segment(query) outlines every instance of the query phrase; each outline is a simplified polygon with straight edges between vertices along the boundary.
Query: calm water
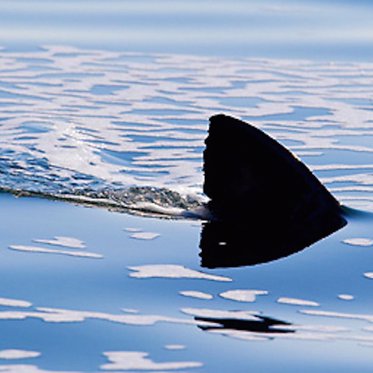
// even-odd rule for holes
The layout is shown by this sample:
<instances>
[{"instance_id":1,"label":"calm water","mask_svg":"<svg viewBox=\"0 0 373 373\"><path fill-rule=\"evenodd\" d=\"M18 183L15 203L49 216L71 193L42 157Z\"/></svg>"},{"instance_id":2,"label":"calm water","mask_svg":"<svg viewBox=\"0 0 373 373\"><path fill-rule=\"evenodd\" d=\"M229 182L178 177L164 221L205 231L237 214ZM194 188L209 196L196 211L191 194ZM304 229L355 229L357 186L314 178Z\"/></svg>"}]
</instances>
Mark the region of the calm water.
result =
<instances>
[{"instance_id":1,"label":"calm water","mask_svg":"<svg viewBox=\"0 0 373 373\"><path fill-rule=\"evenodd\" d=\"M270 1L197 2L139 1L64 1L56 3L37 1L0 2L0 42L5 48L0 55L0 190L18 195L33 193L42 198L17 198L8 193L0 193L0 327L0 372L14 373L87 372L109 371L248 372L371 372L372 358L373 216L373 83L371 3L366 1L287 1L280 6ZM209 116L222 112L251 122L284 144L305 162L343 204L350 207L347 227L296 255L258 266L209 270L200 266L201 221L156 219L123 213L129 209L153 210L171 216L204 201L202 158ZM73 205L42 197L67 198L91 203L94 208ZM250 229L241 246L250 250Z\"/></svg>"},{"instance_id":2,"label":"calm water","mask_svg":"<svg viewBox=\"0 0 373 373\"><path fill-rule=\"evenodd\" d=\"M0 285L0 321L2 333L0 344L0 370L6 372L40 372L153 371L211 372L224 371L245 372L249 370L275 372L279 369L289 372L336 372L370 372L372 363L373 329L372 296L372 214L359 213L351 217L347 227L300 253L270 263L249 267L210 270L200 267L199 246L201 223L190 221L175 221L138 217L97 208L76 207L65 203L34 198L16 198L8 194L1 194L0 267L2 278ZM250 250L250 230L246 240L242 241L243 248Z\"/></svg>"}]
</instances>

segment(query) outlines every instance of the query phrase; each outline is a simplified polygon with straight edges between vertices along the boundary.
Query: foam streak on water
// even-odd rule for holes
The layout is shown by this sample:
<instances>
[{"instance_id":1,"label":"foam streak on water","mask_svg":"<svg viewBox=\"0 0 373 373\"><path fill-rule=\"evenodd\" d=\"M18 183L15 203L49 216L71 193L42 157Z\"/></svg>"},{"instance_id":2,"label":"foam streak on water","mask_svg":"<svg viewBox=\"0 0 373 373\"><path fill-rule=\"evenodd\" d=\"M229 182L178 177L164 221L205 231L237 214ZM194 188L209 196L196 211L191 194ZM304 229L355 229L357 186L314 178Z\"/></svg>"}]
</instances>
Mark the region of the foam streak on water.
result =
<instances>
[{"instance_id":1,"label":"foam streak on water","mask_svg":"<svg viewBox=\"0 0 373 373\"><path fill-rule=\"evenodd\" d=\"M373 64L330 64L318 62L253 59L227 59L176 55L123 53L48 46L36 52L22 53L8 52L1 55L0 84L0 187L7 190L35 192L54 196L71 195L97 202L104 199L109 203L131 206L152 201L161 206L186 208L193 202L189 199L181 199L180 195L201 195L203 178L202 169L202 154L209 116L223 112L254 123L289 147L309 165L339 199L348 204L372 209L373 173L373 112L371 87L373 83Z\"/></svg>"}]
</instances>

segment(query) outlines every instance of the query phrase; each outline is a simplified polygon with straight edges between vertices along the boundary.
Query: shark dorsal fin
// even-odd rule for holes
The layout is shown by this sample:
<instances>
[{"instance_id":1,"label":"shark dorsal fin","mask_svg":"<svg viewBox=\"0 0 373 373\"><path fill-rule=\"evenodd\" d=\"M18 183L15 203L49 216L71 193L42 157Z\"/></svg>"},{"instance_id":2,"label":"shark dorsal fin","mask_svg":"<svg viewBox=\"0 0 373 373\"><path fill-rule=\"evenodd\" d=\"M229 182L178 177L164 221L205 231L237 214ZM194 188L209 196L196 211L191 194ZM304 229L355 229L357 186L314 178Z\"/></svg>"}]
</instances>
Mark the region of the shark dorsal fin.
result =
<instances>
[{"instance_id":1,"label":"shark dorsal fin","mask_svg":"<svg viewBox=\"0 0 373 373\"><path fill-rule=\"evenodd\" d=\"M240 120L224 115L217 115L210 118L209 134L205 142L206 146L204 153L204 171L205 175L204 192L211 200L209 206L211 210L215 212L217 217L221 217L225 220L245 217L245 220L252 215L257 219L263 215L268 218L268 214L295 216L305 209L317 209L320 205L325 208L339 209L339 204L336 200L306 166L281 144L257 128Z\"/></svg>"},{"instance_id":2,"label":"shark dorsal fin","mask_svg":"<svg viewBox=\"0 0 373 373\"><path fill-rule=\"evenodd\" d=\"M233 256L233 246L237 246L235 254L236 259L230 258L231 266L240 256L244 263L236 265L254 264L270 260L298 251L343 227L347 223L342 215L339 203L303 163L281 144L257 128L240 120L224 115L217 115L210 118L209 134L205 141L206 147L204 154L204 192L210 199L207 205L212 221L206 224L201 240L202 256L202 264L212 267L223 266L223 256L219 265L219 252L223 253L225 249L230 249ZM242 242L245 235L251 236L250 250L246 249ZM226 242L225 246L219 246L219 242Z\"/></svg>"}]
</instances>

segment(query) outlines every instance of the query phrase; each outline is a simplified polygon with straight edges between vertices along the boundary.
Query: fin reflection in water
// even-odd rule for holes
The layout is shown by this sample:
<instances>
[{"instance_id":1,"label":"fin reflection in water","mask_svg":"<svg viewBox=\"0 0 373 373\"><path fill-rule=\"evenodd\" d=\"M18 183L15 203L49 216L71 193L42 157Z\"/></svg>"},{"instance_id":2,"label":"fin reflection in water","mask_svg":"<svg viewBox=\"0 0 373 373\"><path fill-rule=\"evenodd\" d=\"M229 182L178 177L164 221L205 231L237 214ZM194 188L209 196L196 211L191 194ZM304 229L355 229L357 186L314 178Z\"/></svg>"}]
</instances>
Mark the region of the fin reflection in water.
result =
<instances>
[{"instance_id":1,"label":"fin reflection in water","mask_svg":"<svg viewBox=\"0 0 373 373\"><path fill-rule=\"evenodd\" d=\"M223 115L217 115L210 118L210 126L204 153L204 170L205 176L204 191L211 200L206 204L212 219L203 226L200 243L202 266L210 268L223 267L233 267L257 264L274 260L299 251L338 230L347 224L342 214L341 206L305 165L279 143L258 129L237 119Z\"/></svg>"}]
</instances>

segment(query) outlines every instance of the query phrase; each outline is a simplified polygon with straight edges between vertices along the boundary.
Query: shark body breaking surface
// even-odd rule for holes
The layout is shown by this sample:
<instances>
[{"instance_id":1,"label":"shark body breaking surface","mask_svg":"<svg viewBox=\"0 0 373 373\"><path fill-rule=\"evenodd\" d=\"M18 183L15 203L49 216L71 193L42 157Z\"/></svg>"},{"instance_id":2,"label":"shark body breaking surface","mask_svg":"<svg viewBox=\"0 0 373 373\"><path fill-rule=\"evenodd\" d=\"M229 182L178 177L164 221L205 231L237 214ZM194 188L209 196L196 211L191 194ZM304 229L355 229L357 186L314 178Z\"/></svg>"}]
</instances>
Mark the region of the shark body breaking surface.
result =
<instances>
[{"instance_id":1,"label":"shark body breaking surface","mask_svg":"<svg viewBox=\"0 0 373 373\"><path fill-rule=\"evenodd\" d=\"M63 194L35 193L21 192L21 194L40 196L90 205L103 206L111 209L149 216L205 220L201 233L200 246L201 265L208 268L225 267L235 267L259 264L287 256L299 251L340 229L347 224L340 204L304 164L282 145L259 129L247 123L227 115L219 114L210 118L209 132L205 141L206 147L203 153L204 191L210 201L203 203L197 199L179 194L166 188L142 187L133 187L125 189L103 190L96 192L80 192L73 194Z\"/></svg>"}]
</instances>

